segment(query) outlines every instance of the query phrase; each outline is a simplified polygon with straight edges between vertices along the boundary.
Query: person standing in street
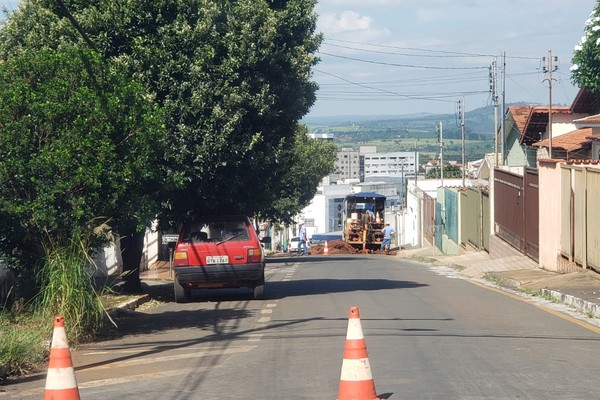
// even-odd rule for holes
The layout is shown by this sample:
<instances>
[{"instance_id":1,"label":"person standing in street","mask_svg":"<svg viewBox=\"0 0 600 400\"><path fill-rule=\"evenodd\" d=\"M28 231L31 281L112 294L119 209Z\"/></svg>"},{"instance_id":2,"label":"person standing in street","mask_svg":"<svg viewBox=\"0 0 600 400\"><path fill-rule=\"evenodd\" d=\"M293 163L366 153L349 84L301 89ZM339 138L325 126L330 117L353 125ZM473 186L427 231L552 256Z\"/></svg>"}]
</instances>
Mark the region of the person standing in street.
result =
<instances>
[{"instance_id":1,"label":"person standing in street","mask_svg":"<svg viewBox=\"0 0 600 400\"><path fill-rule=\"evenodd\" d=\"M304 225L305 224L300 224L299 227L299 235L298 254L300 255L304 255L304 254L308 255L307 242L307 236L306 229Z\"/></svg>"},{"instance_id":2,"label":"person standing in street","mask_svg":"<svg viewBox=\"0 0 600 400\"><path fill-rule=\"evenodd\" d=\"M381 250L382 252L385 248L387 253L389 253L391 245L391 236L397 232L391 227L389 223L386 223L386 225L381 231L384 236L381 246Z\"/></svg>"}]
</instances>

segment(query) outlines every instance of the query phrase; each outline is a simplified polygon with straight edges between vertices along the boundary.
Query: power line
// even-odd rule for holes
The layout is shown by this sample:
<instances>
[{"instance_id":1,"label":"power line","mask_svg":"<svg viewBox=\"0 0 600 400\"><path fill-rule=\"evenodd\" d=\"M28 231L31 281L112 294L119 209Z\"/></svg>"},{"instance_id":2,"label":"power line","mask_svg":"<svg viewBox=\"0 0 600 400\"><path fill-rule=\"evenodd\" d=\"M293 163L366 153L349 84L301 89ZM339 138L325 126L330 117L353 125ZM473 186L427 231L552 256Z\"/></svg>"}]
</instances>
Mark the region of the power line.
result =
<instances>
[{"instance_id":1,"label":"power line","mask_svg":"<svg viewBox=\"0 0 600 400\"><path fill-rule=\"evenodd\" d=\"M401 93L394 92L384 89L362 84L355 82L349 80L340 76L323 71L315 70L316 71L336 78L348 83L361 87L379 92L391 94L401 97L418 100L426 100L447 101L445 100L440 100L433 98L401 94Z\"/></svg>"},{"instance_id":2,"label":"power line","mask_svg":"<svg viewBox=\"0 0 600 400\"><path fill-rule=\"evenodd\" d=\"M454 51L440 50L436 50L420 48L410 47L403 47L391 45L387 45L352 41L329 38L325 38L324 43L326 43L330 41L342 43L356 44L370 46L374 47L389 48L403 50L408 50L424 52L445 54L448 55L466 56L473 57L497 57L498 55L491 54L477 53L471 53ZM506 58L513 59L520 59L539 60L539 57L523 56L506 56Z\"/></svg>"},{"instance_id":3,"label":"power line","mask_svg":"<svg viewBox=\"0 0 600 400\"><path fill-rule=\"evenodd\" d=\"M319 54L325 55L333 57L338 58L360 62L372 64L391 66L409 68L425 69L444 70L470 70L483 69L487 70L489 68L486 66L470 67L451 67L431 66L427 66L408 64L404 64L392 63L377 61L367 60L351 57L344 56L318 51Z\"/></svg>"},{"instance_id":4,"label":"power line","mask_svg":"<svg viewBox=\"0 0 600 400\"><path fill-rule=\"evenodd\" d=\"M456 54L452 55L446 54L441 54L437 55L431 54L422 54L420 55L412 53L403 53L388 51L377 50L373 50L355 47L339 45L324 42L325 45L333 47L345 49L354 50L371 53L380 54L394 55L416 57L442 58L454 57L461 58L465 58L480 57L468 54Z\"/></svg>"}]
</instances>

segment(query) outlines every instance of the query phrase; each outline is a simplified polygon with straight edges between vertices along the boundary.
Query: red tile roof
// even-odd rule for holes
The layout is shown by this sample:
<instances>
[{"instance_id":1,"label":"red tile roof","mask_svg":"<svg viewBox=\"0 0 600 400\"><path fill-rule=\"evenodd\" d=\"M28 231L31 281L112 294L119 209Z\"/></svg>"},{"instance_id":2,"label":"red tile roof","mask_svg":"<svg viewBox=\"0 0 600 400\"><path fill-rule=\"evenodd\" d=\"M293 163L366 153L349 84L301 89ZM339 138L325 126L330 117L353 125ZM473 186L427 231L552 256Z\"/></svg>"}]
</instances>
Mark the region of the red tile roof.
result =
<instances>
[{"instance_id":1,"label":"red tile roof","mask_svg":"<svg viewBox=\"0 0 600 400\"><path fill-rule=\"evenodd\" d=\"M533 107L531 106L508 106L508 112L513 118L518 129L521 134L523 134L528 119L530 114Z\"/></svg>"},{"instance_id":2,"label":"red tile roof","mask_svg":"<svg viewBox=\"0 0 600 400\"><path fill-rule=\"evenodd\" d=\"M576 114L579 113L592 114L598 112L598 108L600 99L600 95L593 93L584 87L579 90L576 96L571 105L571 111Z\"/></svg>"},{"instance_id":3,"label":"red tile roof","mask_svg":"<svg viewBox=\"0 0 600 400\"><path fill-rule=\"evenodd\" d=\"M596 114L598 115L592 115L587 117L574 120L574 123L578 126L587 126L585 127L592 126L596 126L600 125L600 114Z\"/></svg>"},{"instance_id":4,"label":"red tile roof","mask_svg":"<svg viewBox=\"0 0 600 400\"><path fill-rule=\"evenodd\" d=\"M591 142L592 130L590 127L573 131L553 138L552 143L552 149L561 149L567 151L572 151L581 149L589 146ZM535 143L531 146L540 147L549 147L549 139L545 139L545 140Z\"/></svg>"},{"instance_id":5,"label":"red tile roof","mask_svg":"<svg viewBox=\"0 0 600 400\"><path fill-rule=\"evenodd\" d=\"M526 122L525 129L522 133L520 141L521 144L531 144L539 141L545 131L546 131L548 123L549 107L547 106L537 106L533 107ZM571 114L571 110L570 107L562 106L552 107L552 114Z\"/></svg>"}]
</instances>

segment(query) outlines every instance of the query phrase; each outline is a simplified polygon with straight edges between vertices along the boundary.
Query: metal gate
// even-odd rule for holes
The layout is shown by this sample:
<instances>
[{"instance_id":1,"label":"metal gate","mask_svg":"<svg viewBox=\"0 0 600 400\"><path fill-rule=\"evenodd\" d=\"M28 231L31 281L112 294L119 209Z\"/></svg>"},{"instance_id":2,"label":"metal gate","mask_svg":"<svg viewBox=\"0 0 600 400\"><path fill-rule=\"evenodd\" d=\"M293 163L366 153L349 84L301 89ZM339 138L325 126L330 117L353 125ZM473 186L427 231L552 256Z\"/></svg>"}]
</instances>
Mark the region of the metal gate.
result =
<instances>
[{"instance_id":1,"label":"metal gate","mask_svg":"<svg viewBox=\"0 0 600 400\"><path fill-rule=\"evenodd\" d=\"M489 202L489 193L487 188L467 188L461 191L460 209L461 217L461 245L465 247L469 245L476 249L489 251L489 221L490 217Z\"/></svg>"},{"instance_id":2,"label":"metal gate","mask_svg":"<svg viewBox=\"0 0 600 400\"><path fill-rule=\"evenodd\" d=\"M494 209L495 213L495 233L518 250L538 262L539 256L539 205L538 174L537 169L526 168L523 176L515 174L499 169L495 169L494 181L495 185L494 195L495 203Z\"/></svg>"},{"instance_id":3,"label":"metal gate","mask_svg":"<svg viewBox=\"0 0 600 400\"><path fill-rule=\"evenodd\" d=\"M525 200L524 213L524 236L525 254L536 261L539 261L539 197L538 174L537 169L528 168L525 170L524 181Z\"/></svg>"},{"instance_id":4,"label":"metal gate","mask_svg":"<svg viewBox=\"0 0 600 400\"><path fill-rule=\"evenodd\" d=\"M428 195L429 194L424 193L423 200L423 236L426 241L432 246L434 246L435 226L435 199Z\"/></svg>"}]
</instances>

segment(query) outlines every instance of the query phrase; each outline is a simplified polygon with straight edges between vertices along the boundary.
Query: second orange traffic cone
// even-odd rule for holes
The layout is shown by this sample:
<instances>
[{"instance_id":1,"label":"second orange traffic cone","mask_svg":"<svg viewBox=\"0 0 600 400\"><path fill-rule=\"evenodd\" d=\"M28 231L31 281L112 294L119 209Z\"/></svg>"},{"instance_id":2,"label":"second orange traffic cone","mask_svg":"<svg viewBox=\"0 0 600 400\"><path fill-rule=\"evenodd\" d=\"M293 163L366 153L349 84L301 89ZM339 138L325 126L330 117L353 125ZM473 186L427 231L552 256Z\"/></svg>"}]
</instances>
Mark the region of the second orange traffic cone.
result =
<instances>
[{"instance_id":1,"label":"second orange traffic cone","mask_svg":"<svg viewBox=\"0 0 600 400\"><path fill-rule=\"evenodd\" d=\"M338 400L375 400L379 399L376 394L374 382L370 367L366 345L362 331L358 307L351 307L349 313L349 317L340 382L338 396Z\"/></svg>"},{"instance_id":2,"label":"second orange traffic cone","mask_svg":"<svg viewBox=\"0 0 600 400\"><path fill-rule=\"evenodd\" d=\"M328 256L329 254L328 243L329 242L325 241L323 252L323 255Z\"/></svg>"},{"instance_id":3,"label":"second orange traffic cone","mask_svg":"<svg viewBox=\"0 0 600 400\"><path fill-rule=\"evenodd\" d=\"M45 389L44 400L80 400L79 392L74 372L71 355L66 335L63 317L56 317L54 327L51 346L49 364Z\"/></svg>"}]
</instances>

